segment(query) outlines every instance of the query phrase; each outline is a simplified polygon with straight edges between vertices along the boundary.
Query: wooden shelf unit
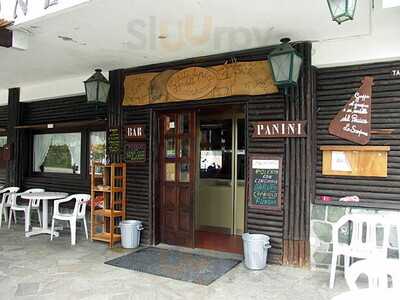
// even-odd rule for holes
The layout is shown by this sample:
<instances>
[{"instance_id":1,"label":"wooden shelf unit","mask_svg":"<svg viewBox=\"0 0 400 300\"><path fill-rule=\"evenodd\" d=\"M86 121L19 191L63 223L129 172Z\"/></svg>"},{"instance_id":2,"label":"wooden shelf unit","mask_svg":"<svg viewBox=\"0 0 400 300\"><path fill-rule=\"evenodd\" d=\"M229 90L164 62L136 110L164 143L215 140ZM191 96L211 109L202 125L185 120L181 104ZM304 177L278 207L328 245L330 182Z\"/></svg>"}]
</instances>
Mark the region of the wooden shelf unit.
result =
<instances>
[{"instance_id":1,"label":"wooden shelf unit","mask_svg":"<svg viewBox=\"0 0 400 300\"><path fill-rule=\"evenodd\" d=\"M91 183L91 195L92 199L91 206L91 240L101 241L109 243L109 247L113 247L115 243L120 242L121 238L117 222L125 220L126 214L126 163L114 163L107 165L93 162L92 166ZM98 208L95 199L99 196L103 198L103 208Z\"/></svg>"}]
</instances>

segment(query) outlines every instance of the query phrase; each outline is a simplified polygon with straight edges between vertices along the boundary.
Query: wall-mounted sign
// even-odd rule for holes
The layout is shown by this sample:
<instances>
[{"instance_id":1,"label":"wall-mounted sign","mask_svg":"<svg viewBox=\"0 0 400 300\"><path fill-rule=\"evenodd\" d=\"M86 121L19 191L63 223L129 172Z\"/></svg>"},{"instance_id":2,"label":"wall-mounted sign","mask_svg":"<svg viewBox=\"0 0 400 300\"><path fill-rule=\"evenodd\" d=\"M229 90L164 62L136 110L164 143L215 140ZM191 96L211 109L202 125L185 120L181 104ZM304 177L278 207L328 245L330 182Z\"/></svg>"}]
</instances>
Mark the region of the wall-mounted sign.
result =
<instances>
[{"instance_id":1,"label":"wall-mounted sign","mask_svg":"<svg viewBox=\"0 0 400 300\"><path fill-rule=\"evenodd\" d=\"M128 163L141 163L146 161L146 143L144 142L130 142L132 143L127 143L125 146L125 161Z\"/></svg>"},{"instance_id":2,"label":"wall-mounted sign","mask_svg":"<svg viewBox=\"0 0 400 300\"><path fill-rule=\"evenodd\" d=\"M241 62L214 66L205 68L199 67L192 67L181 70L166 70L160 73L155 72L130 75L125 78L124 87L124 95L123 106L139 105L192 100L196 100L218 98L237 95L258 95L269 94L278 92L278 89L274 83L272 77L272 73L267 61L255 61L253 62Z\"/></svg>"},{"instance_id":3,"label":"wall-mounted sign","mask_svg":"<svg viewBox=\"0 0 400 300\"><path fill-rule=\"evenodd\" d=\"M248 199L249 207L270 210L281 210L281 200L282 166L282 158L268 155L250 155L249 160L248 185L249 183L248 194Z\"/></svg>"},{"instance_id":4,"label":"wall-mounted sign","mask_svg":"<svg viewBox=\"0 0 400 300\"><path fill-rule=\"evenodd\" d=\"M125 138L128 140L143 140L145 137L145 125L131 124L125 126Z\"/></svg>"},{"instance_id":5,"label":"wall-mounted sign","mask_svg":"<svg viewBox=\"0 0 400 300\"><path fill-rule=\"evenodd\" d=\"M397 70L392 70L392 75L398 77L400 77L400 69L395 69Z\"/></svg>"},{"instance_id":6,"label":"wall-mounted sign","mask_svg":"<svg viewBox=\"0 0 400 300\"><path fill-rule=\"evenodd\" d=\"M365 77L360 88L356 91L354 95L332 121L329 127L329 133L338 137L363 145L367 144L369 142L371 133L371 103L373 79L372 77Z\"/></svg>"},{"instance_id":7,"label":"wall-mounted sign","mask_svg":"<svg viewBox=\"0 0 400 300\"><path fill-rule=\"evenodd\" d=\"M121 146L120 129L118 128L110 128L108 131L107 141L107 145L109 153L110 154L117 154L121 153Z\"/></svg>"},{"instance_id":8,"label":"wall-mounted sign","mask_svg":"<svg viewBox=\"0 0 400 300\"><path fill-rule=\"evenodd\" d=\"M331 146L327 145L325 146L321 146L322 154L322 175L333 176L382 177L387 177L388 169L388 153L390 150L390 146L337 146L333 145Z\"/></svg>"},{"instance_id":9,"label":"wall-mounted sign","mask_svg":"<svg viewBox=\"0 0 400 300\"><path fill-rule=\"evenodd\" d=\"M217 82L217 74L207 68L193 67L191 68L184 69L172 75L169 79L167 83L167 89L168 93L177 99L198 99L205 96L211 92L216 86Z\"/></svg>"},{"instance_id":10,"label":"wall-mounted sign","mask_svg":"<svg viewBox=\"0 0 400 300\"><path fill-rule=\"evenodd\" d=\"M290 137L306 137L305 128L306 121L262 121L253 123L254 130L252 136L254 138L269 138Z\"/></svg>"}]
</instances>

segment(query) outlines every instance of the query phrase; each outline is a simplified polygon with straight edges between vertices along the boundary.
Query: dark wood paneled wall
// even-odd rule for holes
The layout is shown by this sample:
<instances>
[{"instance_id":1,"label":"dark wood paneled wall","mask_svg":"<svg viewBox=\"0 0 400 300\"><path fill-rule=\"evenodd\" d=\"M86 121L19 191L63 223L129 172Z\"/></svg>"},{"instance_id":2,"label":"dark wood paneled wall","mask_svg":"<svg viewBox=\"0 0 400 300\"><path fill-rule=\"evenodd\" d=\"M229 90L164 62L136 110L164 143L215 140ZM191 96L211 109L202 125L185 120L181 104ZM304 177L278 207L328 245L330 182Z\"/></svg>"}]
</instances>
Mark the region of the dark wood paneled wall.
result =
<instances>
[{"instance_id":1,"label":"dark wood paneled wall","mask_svg":"<svg viewBox=\"0 0 400 300\"><path fill-rule=\"evenodd\" d=\"M104 118L106 111L106 105L99 105L96 110L96 105L92 103L88 103L85 94L81 96L68 97L56 99L23 103L23 125L63 122L91 120L97 118Z\"/></svg>"},{"instance_id":2,"label":"dark wood paneled wall","mask_svg":"<svg viewBox=\"0 0 400 300\"><path fill-rule=\"evenodd\" d=\"M333 176L322 176L322 153L318 149L316 181L316 202L320 203L320 196L324 195L333 197L332 205L343 205L336 200L344 196L358 195L362 201L356 204L346 203L348 205L377 208L400 209L400 85L400 76L393 76L393 70L400 70L400 61L389 62L330 68L323 68L318 70L317 79L318 122L317 141L318 148L323 145L355 145L352 143L328 134L329 123L360 86L364 76L372 76L374 80L372 96L372 129L395 129L391 135L373 135L368 145L375 146L386 145L391 147L388 157L388 178Z\"/></svg>"},{"instance_id":3,"label":"dark wood paneled wall","mask_svg":"<svg viewBox=\"0 0 400 300\"><path fill-rule=\"evenodd\" d=\"M259 209L254 209L248 208L247 215L247 230L252 233L260 233L269 235L271 238L270 242L272 247L269 252L269 261L273 262L282 263L283 251L284 211L267 211ZM247 108L247 120L248 124L258 121L275 120L285 120L285 102L283 94L275 94L273 95L261 96L256 98L252 98L248 103ZM247 150L248 154L267 154L275 156L281 156L283 160L283 166L282 187L285 187L285 167L286 163L285 156L285 139L281 138L264 140L255 140L251 138L252 130L251 126L248 126L248 143ZM282 193L283 208L287 204L283 201L285 193L283 188Z\"/></svg>"},{"instance_id":4,"label":"dark wood paneled wall","mask_svg":"<svg viewBox=\"0 0 400 300\"><path fill-rule=\"evenodd\" d=\"M309 214L310 202L314 195L313 173L315 166L315 140L312 136L315 132L315 102L313 96L313 71L311 67L311 43L298 43L296 48L304 58L304 64L298 88L293 90L286 96L282 92L278 94L262 96L240 96L201 101L150 105L143 108L133 107L125 107L124 112L124 123L148 124L147 131L151 125L151 111L181 109L212 108L212 105L224 105L241 104L247 107L247 116L248 126L252 121L261 120L307 120L308 137L301 139L275 139L260 141L255 141L248 137L248 153L263 153L280 155L284 158L283 211L277 212L249 209L246 215L246 230L255 233L263 233L271 236L272 247L269 258L272 262L300 265L307 265L309 246ZM153 243L157 240L155 236L155 228L151 229L151 224L157 224L151 218L154 213L154 201L158 201L153 197L156 187L149 172L153 169L149 160L146 165L128 166L128 217L133 217L149 223L149 233L144 232L145 239ZM269 47L185 60L123 70L126 75L147 72L158 72L168 69L180 69L195 66L205 67L224 63L234 58L238 61L252 61L266 59L267 55L274 47ZM124 76L120 76L122 82L118 84L121 88L120 101L123 97L122 83ZM148 188L146 180L153 185ZM152 137L157 134L153 130ZM154 148L158 141L154 140Z\"/></svg>"},{"instance_id":5,"label":"dark wood paneled wall","mask_svg":"<svg viewBox=\"0 0 400 300\"><path fill-rule=\"evenodd\" d=\"M102 104L97 106L94 104L87 103L85 96L70 97L40 101L23 103L23 115L21 125L43 124L52 123L63 122L86 121L106 117L106 105ZM19 130L19 132L23 132L24 141L22 146L24 155L21 159L23 168L22 172L23 176L22 185L24 189L33 188L43 188L50 191L63 191L70 194L79 193L90 193L90 180L89 175L84 172L87 169L82 167L86 164L88 149L82 152L81 159L81 175L60 174L56 175L47 174L34 176L31 171L32 161L32 151L26 149L33 149L32 136L36 131L28 129ZM72 131L84 131L90 128L66 128L61 130L65 132ZM86 136L83 136L83 143L86 144ZM50 134L53 130L47 130Z\"/></svg>"},{"instance_id":6,"label":"dark wood paneled wall","mask_svg":"<svg viewBox=\"0 0 400 300\"><path fill-rule=\"evenodd\" d=\"M141 239L143 243L150 244L152 243L151 237L153 229L152 226L152 220L151 201L148 201L152 194L151 185L152 181L151 172L151 139L149 138L146 141L146 148L147 150L145 163L127 164L127 218L142 221L144 228ZM146 127L145 136L150 137L151 127L151 110L136 110L127 110L124 116L124 124L141 124Z\"/></svg>"},{"instance_id":7,"label":"dark wood paneled wall","mask_svg":"<svg viewBox=\"0 0 400 300\"><path fill-rule=\"evenodd\" d=\"M3 128L7 130L8 126L8 106L6 105L2 106L0 106L0 128ZM3 186L7 184L7 167L8 163L4 162L3 162L2 166L4 167L0 168L0 186ZM4 133L0 133L0 135L7 135L7 134L6 130Z\"/></svg>"},{"instance_id":8,"label":"dark wood paneled wall","mask_svg":"<svg viewBox=\"0 0 400 300\"><path fill-rule=\"evenodd\" d=\"M0 127L5 128L7 128L8 124L8 106L6 105L2 106L0 106Z\"/></svg>"}]
</instances>

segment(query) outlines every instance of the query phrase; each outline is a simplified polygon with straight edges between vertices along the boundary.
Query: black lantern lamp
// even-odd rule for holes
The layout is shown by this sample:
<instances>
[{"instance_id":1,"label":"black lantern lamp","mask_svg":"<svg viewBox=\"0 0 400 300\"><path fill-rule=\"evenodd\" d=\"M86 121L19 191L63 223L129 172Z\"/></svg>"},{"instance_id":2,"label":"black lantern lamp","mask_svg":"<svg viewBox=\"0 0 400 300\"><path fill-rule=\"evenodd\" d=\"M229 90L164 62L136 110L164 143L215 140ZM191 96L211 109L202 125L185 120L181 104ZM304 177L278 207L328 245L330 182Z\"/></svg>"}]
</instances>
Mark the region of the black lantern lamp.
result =
<instances>
[{"instance_id":1,"label":"black lantern lamp","mask_svg":"<svg viewBox=\"0 0 400 300\"><path fill-rule=\"evenodd\" d=\"M96 69L94 74L88 79L84 81L87 100L90 103L96 103L96 105L100 103L105 103L107 100L110 88L110 84L109 81L105 78L101 72L102 70L100 69Z\"/></svg>"},{"instance_id":2,"label":"black lantern lamp","mask_svg":"<svg viewBox=\"0 0 400 300\"><path fill-rule=\"evenodd\" d=\"M357 1L358 0L327 0L330 12L333 20L340 24L346 21L353 20L355 12Z\"/></svg>"},{"instance_id":3,"label":"black lantern lamp","mask_svg":"<svg viewBox=\"0 0 400 300\"><path fill-rule=\"evenodd\" d=\"M270 64L272 71L273 75L273 79L276 85L285 88L285 93L289 87L297 86L297 81L299 76L302 62L302 57L297 54L295 49L289 45L290 39L288 38L281 39L281 44L268 55L268 60Z\"/></svg>"}]
</instances>

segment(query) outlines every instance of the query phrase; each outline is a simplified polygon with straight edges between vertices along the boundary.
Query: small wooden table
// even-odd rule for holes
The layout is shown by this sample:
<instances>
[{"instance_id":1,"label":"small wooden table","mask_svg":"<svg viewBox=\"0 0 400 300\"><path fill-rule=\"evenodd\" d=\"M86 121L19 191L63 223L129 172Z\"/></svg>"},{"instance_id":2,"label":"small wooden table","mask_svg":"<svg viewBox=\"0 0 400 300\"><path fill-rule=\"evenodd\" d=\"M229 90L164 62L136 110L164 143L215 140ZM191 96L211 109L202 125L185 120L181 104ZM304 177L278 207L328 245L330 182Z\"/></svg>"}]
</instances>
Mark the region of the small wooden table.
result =
<instances>
[{"instance_id":1,"label":"small wooden table","mask_svg":"<svg viewBox=\"0 0 400 300\"><path fill-rule=\"evenodd\" d=\"M68 196L68 193L54 192L42 192L38 193L24 193L20 194L21 199L34 200L41 200L43 204L42 213L42 227L32 227L31 231L25 233L25 236L28 237L35 235L44 234L51 234L51 230L48 226L48 201L53 200L62 199ZM58 232L54 232L54 235L58 237Z\"/></svg>"},{"instance_id":2,"label":"small wooden table","mask_svg":"<svg viewBox=\"0 0 400 300\"><path fill-rule=\"evenodd\" d=\"M385 289L377 289L365 288L367 289L362 289L354 291L346 292L335 297L331 299L334 300L359 300L357 299L364 300L376 300L380 299L385 300L396 300L400 299L400 289L391 288Z\"/></svg>"}]
</instances>

